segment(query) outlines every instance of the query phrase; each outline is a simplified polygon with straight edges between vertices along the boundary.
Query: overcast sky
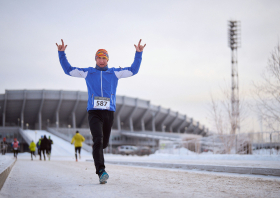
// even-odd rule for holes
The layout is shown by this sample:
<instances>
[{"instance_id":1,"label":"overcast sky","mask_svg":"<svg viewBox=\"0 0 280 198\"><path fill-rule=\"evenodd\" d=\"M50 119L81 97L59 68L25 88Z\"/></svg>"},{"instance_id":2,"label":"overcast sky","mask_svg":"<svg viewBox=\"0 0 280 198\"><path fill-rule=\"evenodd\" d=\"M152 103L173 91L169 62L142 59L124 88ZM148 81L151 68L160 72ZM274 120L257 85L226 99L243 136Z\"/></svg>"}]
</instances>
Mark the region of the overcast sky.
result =
<instances>
[{"instance_id":1,"label":"overcast sky","mask_svg":"<svg viewBox=\"0 0 280 198\"><path fill-rule=\"evenodd\" d=\"M96 1L92 0L84 1L44 1L18 0L8 1L0 0L0 7L0 59L0 93L4 93L6 89L33 89L74 90L87 91L84 79L74 78L65 75L59 63L56 44L63 38L67 45L66 54L71 65L77 67L84 67L95 66L94 54L100 48L106 49L110 55L109 67L123 67L130 66L133 61L135 52L134 44L138 44L140 37L147 45L144 51L140 71L136 76L119 81L117 94L149 100L155 105L160 105L191 117L203 124L208 128L212 128L208 114L208 105L210 101L210 93L219 99L220 88L231 82L231 52L228 46L227 29L228 20L241 20L241 47L238 51L238 59L240 90L246 98L250 98L249 92L252 87L252 82L261 80L260 76L266 66L269 55L279 40L280 30L280 1L276 0L264 1L257 0L251 1L237 0L217 1L157 0L153 1L147 0L136 1L126 0ZM252 114L250 127L258 131L258 124L253 121L257 116Z\"/></svg>"}]
</instances>

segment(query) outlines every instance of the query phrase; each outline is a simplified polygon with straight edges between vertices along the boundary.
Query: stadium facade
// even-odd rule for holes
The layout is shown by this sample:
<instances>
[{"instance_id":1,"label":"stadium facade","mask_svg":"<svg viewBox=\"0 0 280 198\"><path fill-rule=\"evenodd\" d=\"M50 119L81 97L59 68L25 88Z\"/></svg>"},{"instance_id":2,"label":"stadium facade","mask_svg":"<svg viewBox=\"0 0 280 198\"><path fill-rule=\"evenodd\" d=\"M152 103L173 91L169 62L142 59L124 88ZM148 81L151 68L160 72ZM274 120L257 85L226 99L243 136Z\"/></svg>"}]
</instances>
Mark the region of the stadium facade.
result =
<instances>
[{"instance_id":1,"label":"stadium facade","mask_svg":"<svg viewBox=\"0 0 280 198\"><path fill-rule=\"evenodd\" d=\"M86 110L88 97L87 92L58 90L5 90L5 94L0 94L0 133L8 130L13 131L12 128L40 130L46 130L50 129L58 131L65 134L73 133L77 130L81 131L88 136L88 144L90 144L90 136ZM208 136L208 130L198 122L187 116L163 107L151 104L150 101L124 96L116 96L116 110L112 133L112 144L118 145L125 144L133 144L137 138L145 138L147 145L154 144L149 139L157 140L162 139L168 139L172 140L187 134L202 136Z\"/></svg>"}]
</instances>

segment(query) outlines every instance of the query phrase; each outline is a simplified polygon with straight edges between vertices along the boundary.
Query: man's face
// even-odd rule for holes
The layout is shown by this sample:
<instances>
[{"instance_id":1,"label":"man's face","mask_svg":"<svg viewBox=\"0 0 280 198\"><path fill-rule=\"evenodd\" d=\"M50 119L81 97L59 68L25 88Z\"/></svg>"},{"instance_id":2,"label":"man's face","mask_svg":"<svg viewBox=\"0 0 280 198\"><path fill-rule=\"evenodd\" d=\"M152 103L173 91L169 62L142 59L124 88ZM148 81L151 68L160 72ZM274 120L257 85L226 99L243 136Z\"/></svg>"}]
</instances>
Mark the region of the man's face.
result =
<instances>
[{"instance_id":1,"label":"man's face","mask_svg":"<svg viewBox=\"0 0 280 198\"><path fill-rule=\"evenodd\" d=\"M104 57L97 57L96 60L96 65L97 65L102 68L106 66L107 66L108 62L106 58Z\"/></svg>"}]
</instances>

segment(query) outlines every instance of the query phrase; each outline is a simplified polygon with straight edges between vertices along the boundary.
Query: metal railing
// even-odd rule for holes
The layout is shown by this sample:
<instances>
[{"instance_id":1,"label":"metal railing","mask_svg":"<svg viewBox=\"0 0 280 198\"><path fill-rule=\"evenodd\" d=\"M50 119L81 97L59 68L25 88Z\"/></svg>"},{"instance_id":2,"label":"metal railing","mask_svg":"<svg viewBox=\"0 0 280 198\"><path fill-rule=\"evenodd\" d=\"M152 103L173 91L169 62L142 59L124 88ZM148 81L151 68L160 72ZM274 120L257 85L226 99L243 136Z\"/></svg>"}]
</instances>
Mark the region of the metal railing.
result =
<instances>
[{"instance_id":1,"label":"metal railing","mask_svg":"<svg viewBox=\"0 0 280 198\"><path fill-rule=\"evenodd\" d=\"M54 135L58 136L60 138L68 142L71 142L73 135L69 136L65 134L59 132L52 128L47 128L47 131L53 134ZM83 143L82 148L89 152L92 152L92 148L91 146L86 144L87 143Z\"/></svg>"},{"instance_id":2,"label":"metal railing","mask_svg":"<svg viewBox=\"0 0 280 198\"><path fill-rule=\"evenodd\" d=\"M264 155L280 155L280 131L274 131L272 132L245 133L241 134L229 135L222 135L214 134L208 137L204 137L199 139L194 139L182 141L174 141L164 142L160 144L157 153L180 154L199 154L207 152L214 154L241 154Z\"/></svg>"}]
</instances>

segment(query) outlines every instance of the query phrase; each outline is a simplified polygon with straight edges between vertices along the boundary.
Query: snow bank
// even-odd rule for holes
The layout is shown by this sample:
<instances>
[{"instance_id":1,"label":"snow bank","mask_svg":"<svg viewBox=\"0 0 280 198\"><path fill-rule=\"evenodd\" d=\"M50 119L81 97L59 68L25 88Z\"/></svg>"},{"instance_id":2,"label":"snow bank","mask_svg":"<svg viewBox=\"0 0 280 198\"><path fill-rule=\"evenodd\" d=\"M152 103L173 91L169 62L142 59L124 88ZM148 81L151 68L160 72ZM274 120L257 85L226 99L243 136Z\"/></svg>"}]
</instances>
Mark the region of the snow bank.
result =
<instances>
[{"instance_id":1,"label":"snow bank","mask_svg":"<svg viewBox=\"0 0 280 198\"><path fill-rule=\"evenodd\" d=\"M189 150L185 148L179 148L177 149L171 149L173 150L167 149L162 149L155 152L155 154L151 154L148 158L154 159L158 159L165 160L163 159L170 160L247 160L268 161L280 161L280 153L279 155L273 154L275 155L270 155L270 148L266 151L259 151L262 152L262 155L255 153L252 155L229 154L214 154L211 152L207 152L199 154L196 153ZM276 151L273 152L276 153Z\"/></svg>"}]
</instances>

